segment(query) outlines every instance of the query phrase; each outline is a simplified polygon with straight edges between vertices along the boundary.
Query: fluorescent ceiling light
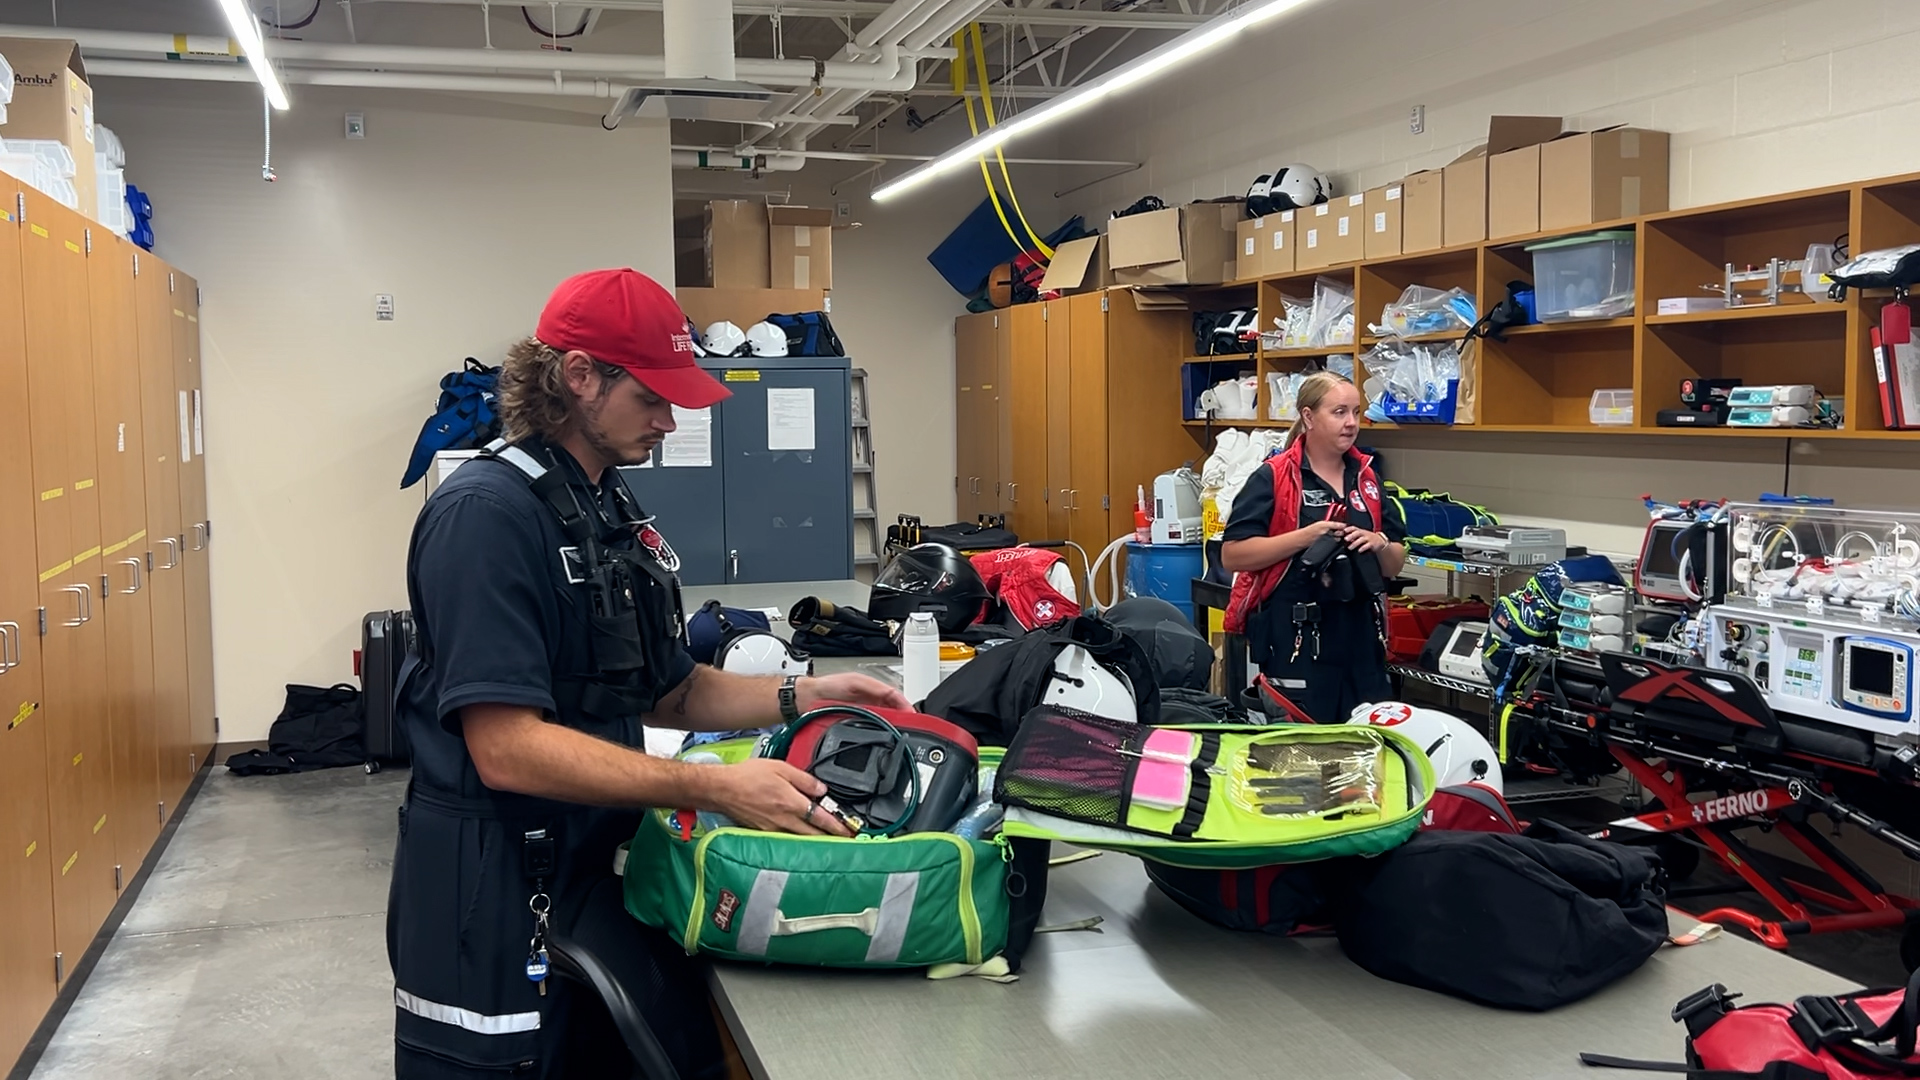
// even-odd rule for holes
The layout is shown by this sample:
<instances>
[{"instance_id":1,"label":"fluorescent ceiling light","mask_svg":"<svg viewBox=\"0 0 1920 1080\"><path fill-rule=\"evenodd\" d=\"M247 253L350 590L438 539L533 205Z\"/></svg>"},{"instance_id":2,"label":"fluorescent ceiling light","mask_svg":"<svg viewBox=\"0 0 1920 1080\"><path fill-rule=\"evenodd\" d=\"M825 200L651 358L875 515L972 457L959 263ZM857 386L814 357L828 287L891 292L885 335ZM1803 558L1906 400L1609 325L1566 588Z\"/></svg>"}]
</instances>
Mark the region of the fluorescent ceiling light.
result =
<instances>
[{"instance_id":1,"label":"fluorescent ceiling light","mask_svg":"<svg viewBox=\"0 0 1920 1080\"><path fill-rule=\"evenodd\" d=\"M1314 1L1310 0L1267 0L1263 3L1250 3L1217 18L1089 82L1083 84L985 132L881 186L871 196L876 202L887 200L975 160L1018 135L1029 133L1080 111L1118 93L1145 82L1248 29Z\"/></svg>"},{"instance_id":2,"label":"fluorescent ceiling light","mask_svg":"<svg viewBox=\"0 0 1920 1080\"><path fill-rule=\"evenodd\" d=\"M218 0L219 6L229 22L233 35L264 91L268 101L274 109L284 111L290 109L290 103L280 82L267 60L257 18L246 6L245 0Z\"/></svg>"}]
</instances>

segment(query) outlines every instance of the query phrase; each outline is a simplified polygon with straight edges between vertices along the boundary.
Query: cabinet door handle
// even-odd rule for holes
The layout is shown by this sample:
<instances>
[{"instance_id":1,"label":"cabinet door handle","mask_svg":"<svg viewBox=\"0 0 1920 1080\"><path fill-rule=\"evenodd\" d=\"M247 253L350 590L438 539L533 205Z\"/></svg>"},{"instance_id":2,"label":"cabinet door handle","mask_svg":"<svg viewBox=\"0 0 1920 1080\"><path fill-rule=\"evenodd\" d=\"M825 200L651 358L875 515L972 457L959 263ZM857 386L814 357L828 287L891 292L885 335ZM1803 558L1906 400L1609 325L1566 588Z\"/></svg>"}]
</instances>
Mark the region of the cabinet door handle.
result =
<instances>
[{"instance_id":1,"label":"cabinet door handle","mask_svg":"<svg viewBox=\"0 0 1920 1080\"><path fill-rule=\"evenodd\" d=\"M0 622L0 675L19 666L19 640L20 628L18 622Z\"/></svg>"},{"instance_id":2,"label":"cabinet door handle","mask_svg":"<svg viewBox=\"0 0 1920 1080\"><path fill-rule=\"evenodd\" d=\"M157 569L162 571L174 569L179 566L178 558L180 547L178 539L171 537L164 537L159 539L159 543L166 546L168 553L167 557L168 561Z\"/></svg>"},{"instance_id":3,"label":"cabinet door handle","mask_svg":"<svg viewBox=\"0 0 1920 1080\"><path fill-rule=\"evenodd\" d=\"M1009 502L1016 505L1018 502L1017 488L1019 486L1017 482L1010 482L1006 485L1007 489Z\"/></svg>"},{"instance_id":4,"label":"cabinet door handle","mask_svg":"<svg viewBox=\"0 0 1920 1080\"><path fill-rule=\"evenodd\" d=\"M143 586L141 559L136 558L122 560L122 565L129 565L132 569L132 584L120 592L125 595L137 594Z\"/></svg>"},{"instance_id":5,"label":"cabinet door handle","mask_svg":"<svg viewBox=\"0 0 1920 1080\"><path fill-rule=\"evenodd\" d=\"M191 550L196 552L206 549L205 537L208 531L204 522L202 523L194 523L191 528L194 541Z\"/></svg>"},{"instance_id":6,"label":"cabinet door handle","mask_svg":"<svg viewBox=\"0 0 1920 1080\"><path fill-rule=\"evenodd\" d=\"M739 573L739 553L737 549L731 549L729 552L730 568L730 580L737 580Z\"/></svg>"},{"instance_id":7,"label":"cabinet door handle","mask_svg":"<svg viewBox=\"0 0 1920 1080\"><path fill-rule=\"evenodd\" d=\"M86 621L84 605L84 597L88 590L85 585L73 585L62 587L59 591L74 595L76 600L75 617L62 623L68 627L79 627L84 625Z\"/></svg>"}]
</instances>

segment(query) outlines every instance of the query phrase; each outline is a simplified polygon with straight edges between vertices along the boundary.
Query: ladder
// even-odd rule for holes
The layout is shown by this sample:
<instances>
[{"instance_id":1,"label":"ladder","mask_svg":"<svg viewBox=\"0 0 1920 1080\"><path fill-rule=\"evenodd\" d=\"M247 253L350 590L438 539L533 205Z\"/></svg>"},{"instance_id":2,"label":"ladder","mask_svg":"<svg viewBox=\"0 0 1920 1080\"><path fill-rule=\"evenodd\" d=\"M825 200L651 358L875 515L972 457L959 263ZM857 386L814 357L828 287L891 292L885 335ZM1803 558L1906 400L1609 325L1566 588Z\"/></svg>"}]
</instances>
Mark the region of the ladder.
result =
<instances>
[{"instance_id":1,"label":"ladder","mask_svg":"<svg viewBox=\"0 0 1920 1080\"><path fill-rule=\"evenodd\" d=\"M853 504L854 565L856 580L870 584L880 568L884 546L879 520L869 405L871 399L868 373L862 368L851 368L850 375L851 470L854 491Z\"/></svg>"}]
</instances>

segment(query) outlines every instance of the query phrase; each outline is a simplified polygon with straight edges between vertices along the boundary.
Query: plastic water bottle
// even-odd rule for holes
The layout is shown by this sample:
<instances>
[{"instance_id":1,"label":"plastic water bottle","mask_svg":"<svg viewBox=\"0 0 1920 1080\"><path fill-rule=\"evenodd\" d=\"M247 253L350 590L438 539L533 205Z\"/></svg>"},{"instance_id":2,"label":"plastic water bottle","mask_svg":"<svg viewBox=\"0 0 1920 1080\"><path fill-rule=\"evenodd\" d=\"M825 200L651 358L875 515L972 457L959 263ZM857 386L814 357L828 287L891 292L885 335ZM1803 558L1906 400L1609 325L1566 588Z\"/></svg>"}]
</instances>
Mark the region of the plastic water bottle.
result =
<instances>
[{"instance_id":1,"label":"plastic water bottle","mask_svg":"<svg viewBox=\"0 0 1920 1080\"><path fill-rule=\"evenodd\" d=\"M916 612L909 617L903 635L903 692L908 701L916 704L925 699L939 683L939 632L931 613Z\"/></svg>"},{"instance_id":2,"label":"plastic water bottle","mask_svg":"<svg viewBox=\"0 0 1920 1080\"><path fill-rule=\"evenodd\" d=\"M966 839L983 839L987 831L1000 823L1004 817L1004 807L992 800L993 782L997 769L989 768L982 771L980 778L980 793L964 815L948 830Z\"/></svg>"}]
</instances>

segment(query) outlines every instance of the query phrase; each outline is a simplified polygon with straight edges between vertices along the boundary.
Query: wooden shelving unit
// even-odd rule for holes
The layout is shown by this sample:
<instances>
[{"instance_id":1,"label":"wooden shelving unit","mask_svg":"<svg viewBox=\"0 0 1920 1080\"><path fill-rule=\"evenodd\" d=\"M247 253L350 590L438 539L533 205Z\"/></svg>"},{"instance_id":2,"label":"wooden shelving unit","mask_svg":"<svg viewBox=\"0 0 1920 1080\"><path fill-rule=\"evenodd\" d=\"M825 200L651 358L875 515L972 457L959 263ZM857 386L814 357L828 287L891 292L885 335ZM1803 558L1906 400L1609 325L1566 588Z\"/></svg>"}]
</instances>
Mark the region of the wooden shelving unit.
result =
<instances>
[{"instance_id":1,"label":"wooden shelving unit","mask_svg":"<svg viewBox=\"0 0 1920 1080\"><path fill-rule=\"evenodd\" d=\"M1268 421L1268 373L1298 371L1307 360L1333 355L1353 356L1358 380L1365 381L1364 355L1378 340L1365 329L1409 284L1473 292L1483 312L1506 296L1509 282L1534 282L1531 243L1601 231L1635 233L1636 313L1628 317L1548 323L1509 329L1503 341L1481 342L1478 422L1455 427L1371 425L1376 429L1535 434L1920 442L1920 431L1886 431L1868 337L1889 292L1851 292L1843 302L1811 301L1794 293L1786 303L1674 315L1654 315L1660 297L1712 295L1703 286L1721 282L1726 264L1763 266L1769 258L1801 258L1809 247L1845 238L1852 253L1920 242L1920 173L1534 234L1191 290L1193 311L1230 298L1239 306L1257 303L1263 328L1271 328L1283 296L1307 297L1317 278L1331 278L1354 290L1357 344L1326 348L1263 350L1253 356L1261 375L1258 421L1215 422L1214 426L1280 427L1286 421ZM1812 382L1825 397L1845 400L1845 428L1660 428L1657 413L1679 405L1679 381L1689 377L1738 377L1751 384ZM1593 390L1631 387L1636 412L1631 426L1594 425L1588 415ZM1415 342L1445 342L1461 335L1449 332L1408 338Z\"/></svg>"}]
</instances>

